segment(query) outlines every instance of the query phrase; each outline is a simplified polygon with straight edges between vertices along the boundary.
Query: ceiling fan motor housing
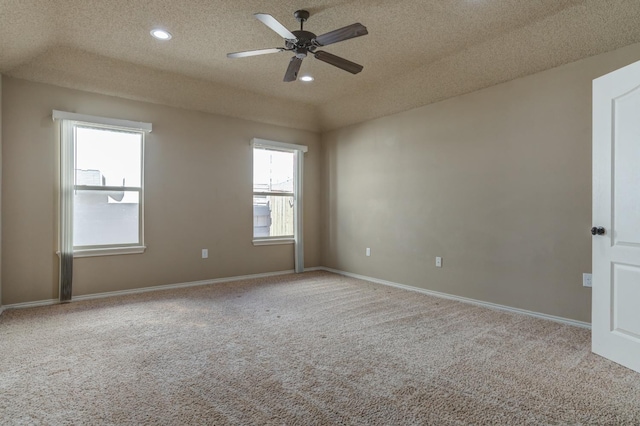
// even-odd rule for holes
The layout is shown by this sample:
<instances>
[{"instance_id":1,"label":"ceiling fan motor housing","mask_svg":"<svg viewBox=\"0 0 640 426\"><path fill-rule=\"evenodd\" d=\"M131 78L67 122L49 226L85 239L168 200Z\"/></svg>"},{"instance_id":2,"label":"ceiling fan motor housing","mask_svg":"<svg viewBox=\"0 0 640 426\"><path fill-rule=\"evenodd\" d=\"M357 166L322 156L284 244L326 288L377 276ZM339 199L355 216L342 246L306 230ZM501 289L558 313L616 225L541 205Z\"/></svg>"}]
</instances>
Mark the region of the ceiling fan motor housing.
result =
<instances>
[{"instance_id":1,"label":"ceiling fan motor housing","mask_svg":"<svg viewBox=\"0 0 640 426\"><path fill-rule=\"evenodd\" d=\"M317 48L311 41L316 38L315 34L311 32L302 30L292 31L298 40L295 44L294 42L287 40L285 43L287 49L295 50L296 57L303 59L302 58L306 57L308 52L312 52Z\"/></svg>"}]
</instances>

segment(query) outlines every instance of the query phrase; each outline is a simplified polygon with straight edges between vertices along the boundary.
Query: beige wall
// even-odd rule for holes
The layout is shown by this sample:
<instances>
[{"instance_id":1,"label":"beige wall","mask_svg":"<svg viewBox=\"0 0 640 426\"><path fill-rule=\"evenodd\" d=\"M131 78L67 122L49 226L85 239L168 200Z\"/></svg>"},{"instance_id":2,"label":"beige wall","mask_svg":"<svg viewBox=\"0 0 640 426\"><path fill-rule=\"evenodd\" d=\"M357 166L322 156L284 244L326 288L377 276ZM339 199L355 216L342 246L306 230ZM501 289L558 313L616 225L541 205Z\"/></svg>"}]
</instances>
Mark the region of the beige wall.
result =
<instances>
[{"instance_id":1,"label":"beige wall","mask_svg":"<svg viewBox=\"0 0 640 426\"><path fill-rule=\"evenodd\" d=\"M589 322L591 292L581 286L581 273L590 271L591 181L591 79L640 59L638 44L456 98L324 134L321 141L316 133L94 94L4 77L2 81L2 241L1 298L3 305L57 298L55 127L50 117L52 109L152 122L155 129L148 138L146 154L146 254L76 259L74 295L79 295L289 269L293 268L292 246L253 247L251 243L251 182L249 139L256 137L310 145L305 172L305 254L307 267L320 265L418 287ZM444 268L434 267L434 256L444 257ZM210 259L200 260L200 248L209 248ZM365 257L365 247L372 247L372 258Z\"/></svg>"},{"instance_id":2,"label":"beige wall","mask_svg":"<svg viewBox=\"0 0 640 426\"><path fill-rule=\"evenodd\" d=\"M237 119L84 92L5 77L3 78L2 109L3 121L2 264L2 301L4 305L57 298L56 213L56 128L51 118L52 109L153 123L153 132L147 137L145 161L145 237L148 248L144 254L75 259L74 269L74 296L79 295L250 274L293 269L293 245L253 247L252 242L252 153L249 142L254 137L308 145L310 150L305 156L305 259L307 267L318 266L320 259L320 153L319 136L315 133ZM201 259L201 248L209 248L209 259Z\"/></svg>"},{"instance_id":3,"label":"beige wall","mask_svg":"<svg viewBox=\"0 0 640 426\"><path fill-rule=\"evenodd\" d=\"M2 126L2 74L0 74L0 226L2 222L1 206L2 180ZM2 275L1 248L2 244L1 243L2 239L1 226L0 227L0 312L2 309Z\"/></svg>"},{"instance_id":4,"label":"beige wall","mask_svg":"<svg viewBox=\"0 0 640 426\"><path fill-rule=\"evenodd\" d=\"M581 287L582 272L591 272L591 80L640 58L639 44L435 104L323 134L323 181L324 195L323 264L336 269L441 292L583 321L590 321L591 290ZM443 268L435 268L435 256L443 256ZM365 247L371 247L372 257L365 257Z\"/></svg>"}]
</instances>

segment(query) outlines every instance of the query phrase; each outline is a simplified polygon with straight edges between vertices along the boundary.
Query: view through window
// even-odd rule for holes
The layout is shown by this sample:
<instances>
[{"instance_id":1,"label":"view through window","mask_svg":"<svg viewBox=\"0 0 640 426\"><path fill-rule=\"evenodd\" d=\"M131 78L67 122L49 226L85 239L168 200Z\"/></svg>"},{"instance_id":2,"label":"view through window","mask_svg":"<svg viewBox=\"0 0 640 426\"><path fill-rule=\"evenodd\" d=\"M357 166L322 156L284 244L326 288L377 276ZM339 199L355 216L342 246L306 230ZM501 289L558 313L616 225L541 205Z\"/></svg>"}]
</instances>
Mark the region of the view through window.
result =
<instances>
[{"instance_id":1,"label":"view through window","mask_svg":"<svg viewBox=\"0 0 640 426\"><path fill-rule=\"evenodd\" d=\"M277 150L265 147L255 146L253 152L253 238L285 238L294 236L294 199L295 195L294 152Z\"/></svg>"},{"instance_id":2,"label":"view through window","mask_svg":"<svg viewBox=\"0 0 640 426\"><path fill-rule=\"evenodd\" d=\"M142 205L142 162L143 132L118 130L104 127L79 124L74 128L74 185L73 208L73 236L74 248L117 247L141 245L142 231L141 227Z\"/></svg>"}]
</instances>

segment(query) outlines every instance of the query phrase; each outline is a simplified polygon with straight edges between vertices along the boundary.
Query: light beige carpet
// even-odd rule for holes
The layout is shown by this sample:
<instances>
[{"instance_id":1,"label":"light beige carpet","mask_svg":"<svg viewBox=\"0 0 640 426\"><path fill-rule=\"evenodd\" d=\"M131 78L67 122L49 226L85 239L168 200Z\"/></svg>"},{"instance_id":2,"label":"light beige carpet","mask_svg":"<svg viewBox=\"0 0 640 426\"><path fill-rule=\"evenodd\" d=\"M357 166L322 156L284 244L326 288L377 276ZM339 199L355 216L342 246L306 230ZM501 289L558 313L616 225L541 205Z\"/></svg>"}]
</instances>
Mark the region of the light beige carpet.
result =
<instances>
[{"instance_id":1,"label":"light beige carpet","mask_svg":"<svg viewBox=\"0 0 640 426\"><path fill-rule=\"evenodd\" d=\"M565 424L640 425L640 375L590 353L590 331L530 317L491 310L321 272L316 272L60 305L35 309L6 311L0 318L0 424L274 424L281 425L367 424L390 425L415 424L449 425L484 424Z\"/></svg>"}]
</instances>

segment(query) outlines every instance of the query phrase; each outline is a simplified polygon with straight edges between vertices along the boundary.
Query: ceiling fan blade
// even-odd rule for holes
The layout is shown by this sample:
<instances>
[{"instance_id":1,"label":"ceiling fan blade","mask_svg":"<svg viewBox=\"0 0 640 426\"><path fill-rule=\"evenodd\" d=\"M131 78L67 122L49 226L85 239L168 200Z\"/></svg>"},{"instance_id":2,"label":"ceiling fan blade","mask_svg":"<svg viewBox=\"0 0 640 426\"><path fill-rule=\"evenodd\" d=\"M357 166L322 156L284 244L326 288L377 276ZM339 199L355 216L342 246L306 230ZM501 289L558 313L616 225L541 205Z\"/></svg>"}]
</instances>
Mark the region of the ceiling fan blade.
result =
<instances>
[{"instance_id":1,"label":"ceiling fan blade","mask_svg":"<svg viewBox=\"0 0 640 426\"><path fill-rule=\"evenodd\" d=\"M266 54L277 53L281 52L285 50L284 48L267 48L269 49L264 49L229 53L227 55L228 58L240 58Z\"/></svg>"},{"instance_id":2,"label":"ceiling fan blade","mask_svg":"<svg viewBox=\"0 0 640 426\"><path fill-rule=\"evenodd\" d=\"M356 23L318 36L313 40L316 45L320 46L324 46L356 37L363 36L368 34L367 28L360 23Z\"/></svg>"},{"instance_id":3,"label":"ceiling fan blade","mask_svg":"<svg viewBox=\"0 0 640 426\"><path fill-rule=\"evenodd\" d=\"M283 81L288 82L296 81L297 79L298 72L300 68L303 60L295 56L290 60L290 61L289 65L285 74Z\"/></svg>"},{"instance_id":4,"label":"ceiling fan blade","mask_svg":"<svg viewBox=\"0 0 640 426\"><path fill-rule=\"evenodd\" d=\"M329 53L324 51L318 51L314 53L315 58L322 61L344 70L353 74L357 74L363 70L363 66L340 57Z\"/></svg>"},{"instance_id":5,"label":"ceiling fan blade","mask_svg":"<svg viewBox=\"0 0 640 426\"><path fill-rule=\"evenodd\" d=\"M297 37L272 16L268 14L258 13L254 15L255 17L281 36L285 39L289 40L293 40L297 41Z\"/></svg>"}]
</instances>

